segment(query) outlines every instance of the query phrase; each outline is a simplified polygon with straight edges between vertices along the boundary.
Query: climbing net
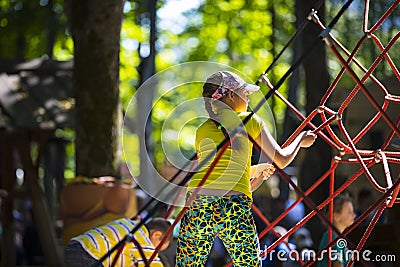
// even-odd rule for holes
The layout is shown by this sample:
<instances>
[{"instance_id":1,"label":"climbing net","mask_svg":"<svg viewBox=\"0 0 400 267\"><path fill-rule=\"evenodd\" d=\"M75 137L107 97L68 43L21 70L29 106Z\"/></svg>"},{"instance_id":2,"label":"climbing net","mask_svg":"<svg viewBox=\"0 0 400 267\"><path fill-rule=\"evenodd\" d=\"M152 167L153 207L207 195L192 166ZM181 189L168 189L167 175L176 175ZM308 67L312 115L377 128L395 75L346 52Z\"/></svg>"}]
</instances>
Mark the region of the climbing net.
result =
<instances>
[{"instance_id":1,"label":"climbing net","mask_svg":"<svg viewBox=\"0 0 400 267\"><path fill-rule=\"evenodd\" d=\"M320 21L315 10L313 10L265 72L260 76L256 83L263 83L270 89L263 99L249 116L243 120L244 125L250 118L273 94L286 104L302 122L292 135L283 146L287 146L304 128L308 127L334 149L339 153L332 158L330 167L311 187L304 191L298 187L284 171L275 166L278 173L282 179L294 189L298 196L297 200L278 217L271 223L253 203L252 209L263 221L267 226L259 235L260 239L270 230L279 238L265 250L263 254L269 253L279 244L283 242L289 247L285 240L316 215L328 226L329 232L328 244L325 249L333 247L340 238L346 240L348 249L361 251L384 210L400 202L398 195L400 188L400 175L393 177L389 164L400 164L400 152L390 150L390 142L395 137L400 138L400 115L393 120L388 114L388 107L400 104L400 95L396 95L390 92L373 73L381 62L385 60L399 82L400 74L388 52L396 43L400 35L400 31L393 35L385 47L375 33L385 22L399 4L400 0L395 0L382 16L368 29L368 19L370 0L365 0L365 4L363 20L363 34L351 53L334 37L331 30L341 16L353 1L349 0L343 6L334 18L331 23L326 26ZM343 66L326 91L319 104L308 116L304 116L301 112L278 92L279 88L290 75L301 63L307 55L322 40ZM373 188L380 193L380 197L343 232L339 232L332 222L333 200L362 175L365 175ZM266 76L276 60L288 46L300 33L307 22L312 22L320 28L320 34L306 52L297 60L274 86L268 80ZM362 93L375 113L355 137L351 137L348 129L342 120L344 113L356 96ZM371 129L382 118L389 133L379 149L358 149L357 144ZM285 234L281 236L274 229L296 205L303 201L312 210L308 214ZM336 110L328 107L327 102L345 73L354 80L355 86ZM371 39L380 52L369 68L364 66L357 58L358 53L365 41ZM218 145L213 155L209 155L208 159L217 156L199 184L198 189L203 185L224 152L241 131L239 127L233 133L231 139L227 138ZM335 191L335 172L340 164L351 164L359 166L358 170L339 187ZM329 180L329 197L317 205L309 196L324 180ZM358 244L354 244L347 236L352 231L373 212L375 212ZM160 245L156 247L154 254L148 259L143 259L146 266L150 264L159 252L163 242L167 240L173 229L183 216L188 207L184 207L179 213ZM136 227L132 229L131 234L135 233L156 211L158 207L154 197L138 214L146 209L148 215L141 219ZM132 242L133 235L128 235L98 261L102 262L114 252L116 258L122 250L125 242ZM383 99L380 104L364 83L370 79L380 91ZM382 167L385 178L384 186L371 171L372 166ZM202 165L189 171L179 185L184 185ZM316 125L311 121L318 116L322 119L321 125ZM326 217L321 210L329 205L329 213ZM260 153L265 154L259 146L249 137ZM305 263L298 259L303 266L310 266L314 260ZM182 172L178 171L171 179L171 182ZM196 192L188 199L188 204L194 199ZM347 266L351 266L356 258L352 258ZM331 239L332 232L336 234L337 238ZM356 71L363 73L361 78L357 75ZM337 125L338 131L333 129L333 123ZM167 215L171 214L173 207L172 205ZM193 155L192 160L197 156Z\"/></svg>"}]
</instances>

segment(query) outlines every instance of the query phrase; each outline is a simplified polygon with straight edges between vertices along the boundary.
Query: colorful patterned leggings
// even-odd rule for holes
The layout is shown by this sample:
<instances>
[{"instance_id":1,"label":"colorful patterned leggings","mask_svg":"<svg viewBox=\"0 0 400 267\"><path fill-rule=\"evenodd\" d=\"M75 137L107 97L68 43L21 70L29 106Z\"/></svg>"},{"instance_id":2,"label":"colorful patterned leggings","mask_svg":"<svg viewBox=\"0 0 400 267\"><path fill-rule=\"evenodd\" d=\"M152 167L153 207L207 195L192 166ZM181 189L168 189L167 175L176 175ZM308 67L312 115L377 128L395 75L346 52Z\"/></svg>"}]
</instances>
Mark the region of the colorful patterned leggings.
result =
<instances>
[{"instance_id":1,"label":"colorful patterned leggings","mask_svg":"<svg viewBox=\"0 0 400 267\"><path fill-rule=\"evenodd\" d=\"M222 240L233 262L235 267L254 267L261 266L260 252L257 233L251 211L251 199L243 194L238 195L226 196L213 196L197 195L192 204L186 212L181 222L177 244L176 267L184 267L193 266L197 267L204 266L216 235Z\"/></svg>"}]
</instances>

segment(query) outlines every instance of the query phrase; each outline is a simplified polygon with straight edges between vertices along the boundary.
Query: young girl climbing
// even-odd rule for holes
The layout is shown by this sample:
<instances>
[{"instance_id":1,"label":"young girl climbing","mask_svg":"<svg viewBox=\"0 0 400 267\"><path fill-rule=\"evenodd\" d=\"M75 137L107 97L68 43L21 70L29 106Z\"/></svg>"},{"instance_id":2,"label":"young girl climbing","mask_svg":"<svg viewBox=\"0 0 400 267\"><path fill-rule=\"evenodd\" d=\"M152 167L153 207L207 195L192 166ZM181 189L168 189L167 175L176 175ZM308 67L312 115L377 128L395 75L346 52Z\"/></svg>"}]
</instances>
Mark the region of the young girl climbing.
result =
<instances>
[{"instance_id":1,"label":"young girl climbing","mask_svg":"<svg viewBox=\"0 0 400 267\"><path fill-rule=\"evenodd\" d=\"M245 83L238 75L227 71L219 71L208 77L203 86L203 95L206 109L210 118L197 129L195 142L199 163L202 167L192 178L188 187L188 198L195 192L197 193L181 221L177 245L176 266L181 267L196 266L204 266L215 237L218 236L223 242L235 266L261 266L258 238L251 210L252 197L251 176L251 164L252 144L246 135L251 136L280 169L286 167L294 158L301 147L308 147L312 145L316 138L315 134L309 131L301 132L288 147L281 148L271 135L261 118L254 114L244 126L242 120L251 113L246 112L248 105L248 94L258 90L258 86ZM218 162L203 186L196 188L209 168L214 159L206 160L207 155L213 152L218 144L227 137L231 138L231 143ZM263 165L265 169L261 171L267 179L274 171L274 167L270 165ZM244 132L236 136L233 132L238 125L243 125Z\"/></svg>"}]
</instances>

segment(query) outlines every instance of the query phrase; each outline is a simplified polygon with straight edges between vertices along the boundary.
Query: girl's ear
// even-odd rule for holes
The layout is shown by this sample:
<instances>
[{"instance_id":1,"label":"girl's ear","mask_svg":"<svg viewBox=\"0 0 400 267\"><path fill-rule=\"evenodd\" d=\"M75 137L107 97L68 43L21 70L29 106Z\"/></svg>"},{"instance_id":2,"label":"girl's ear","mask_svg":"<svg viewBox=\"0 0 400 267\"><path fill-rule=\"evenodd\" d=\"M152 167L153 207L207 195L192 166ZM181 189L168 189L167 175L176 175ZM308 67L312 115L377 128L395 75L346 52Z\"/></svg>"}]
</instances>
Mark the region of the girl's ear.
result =
<instances>
[{"instance_id":1,"label":"girl's ear","mask_svg":"<svg viewBox=\"0 0 400 267\"><path fill-rule=\"evenodd\" d=\"M232 90L229 90L228 97L233 100L233 98L234 98L236 93Z\"/></svg>"}]
</instances>

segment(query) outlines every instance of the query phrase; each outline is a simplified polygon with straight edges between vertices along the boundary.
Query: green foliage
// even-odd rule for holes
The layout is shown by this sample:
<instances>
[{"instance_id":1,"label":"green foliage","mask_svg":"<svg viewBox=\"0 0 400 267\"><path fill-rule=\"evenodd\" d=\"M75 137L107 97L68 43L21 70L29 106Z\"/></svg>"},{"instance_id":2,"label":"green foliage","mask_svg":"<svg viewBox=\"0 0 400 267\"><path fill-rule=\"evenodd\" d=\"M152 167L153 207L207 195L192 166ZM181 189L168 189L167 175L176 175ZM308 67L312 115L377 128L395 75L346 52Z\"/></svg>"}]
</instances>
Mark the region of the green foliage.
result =
<instances>
[{"instance_id":1,"label":"green foliage","mask_svg":"<svg viewBox=\"0 0 400 267\"><path fill-rule=\"evenodd\" d=\"M198 126L205 121L204 116L202 116L203 104L201 97L201 84L197 83L187 83L162 94L160 97L155 100L152 116L152 120L154 129L152 135L153 141L156 145L155 154L155 161L157 165L161 164L167 160L178 165L183 163L178 161L181 154L187 159L195 154L194 144L195 142L195 132Z\"/></svg>"},{"instance_id":2,"label":"green foliage","mask_svg":"<svg viewBox=\"0 0 400 267\"><path fill-rule=\"evenodd\" d=\"M125 128L122 134L122 141L124 145L123 148L124 150L122 154L122 161L128 163L130 171L134 176L138 176L140 174L139 161L140 163L139 156L139 141L137 137L137 135L131 133L126 129Z\"/></svg>"},{"instance_id":3,"label":"green foliage","mask_svg":"<svg viewBox=\"0 0 400 267\"><path fill-rule=\"evenodd\" d=\"M31 0L14 0L8 1L4 0L0 2L0 41L2 48L0 51L0 58L7 59L30 59L42 56L46 54L48 43L48 37L51 33L55 35L54 50L55 59L65 60L71 59L73 54L72 45L72 41L67 31L67 19L64 8L64 1L60 0L53 0L53 4L50 8L48 0L33 1Z\"/></svg>"},{"instance_id":4,"label":"green foliage","mask_svg":"<svg viewBox=\"0 0 400 267\"><path fill-rule=\"evenodd\" d=\"M177 17L169 22L158 20L158 26L156 67L158 72L181 62L199 61L210 61L228 65L244 73L254 81L266 68L295 31L295 1L281 0L202 0L198 5L182 14L172 14ZM53 49L54 59L63 60L71 59L73 55L73 41L67 29L67 18L63 0L54 0L51 9L48 0L0 0L0 59L28 59L44 56L48 50L47 44L50 32L56 33ZM149 44L149 22L147 8L148 0L125 1L123 26L121 31L120 68L120 95L122 106L125 111L137 89L139 78L138 67L142 58L147 56L146 48ZM363 34L362 27L364 1L354 1L350 8L339 21L332 32L350 51ZM152 115L154 130L152 137L155 144L161 141L161 126L176 105L194 97L193 93L200 90L198 84L195 89L174 91L174 95L164 94L161 88L158 94L164 96L154 102L156 108ZM400 9L396 8L394 13L385 23L383 29L375 33L385 46L399 27ZM274 85L292 63L292 46L273 67L268 76ZM193 134L193 128L198 122L193 121L181 133L182 139L172 140L169 145L179 147L183 154L190 154L193 150L190 139ZM124 156L124 160L134 163L132 167L138 166L138 142L136 134L124 129L124 138L134 149ZM362 48L357 58L368 67L380 52L369 39ZM371 27L389 6L392 1L371 1L368 26ZM279 129L284 119L285 105L279 101L269 101ZM326 21L330 21L345 1L326 1L327 9ZM72 178L74 146L68 143L67 150L68 154L66 176ZM334 77L342 67L332 54L328 54L330 71ZM156 163L160 163L164 160L160 146L155 148ZM378 68L385 76L392 73L387 63L383 63ZM395 62L398 58L397 52L400 48L398 42L390 53ZM173 1L157 1L159 11ZM287 83L280 88L281 94L286 95ZM177 122L184 120L187 113L175 118ZM67 131L66 135L73 139L73 133ZM262 87L262 92L267 93L267 88ZM304 100L304 94L299 97ZM138 168L133 172L138 174Z\"/></svg>"},{"instance_id":5,"label":"green foliage","mask_svg":"<svg viewBox=\"0 0 400 267\"><path fill-rule=\"evenodd\" d=\"M67 155L65 162L64 177L67 179L73 179L75 176L75 142L74 144L75 136L75 131L72 129L57 129L55 133L56 137L64 140L65 142L66 155Z\"/></svg>"},{"instance_id":6,"label":"green foliage","mask_svg":"<svg viewBox=\"0 0 400 267\"><path fill-rule=\"evenodd\" d=\"M120 95L123 108L126 109L135 91L134 88L136 87L139 77L136 67L140 64L140 60L138 52L139 43L143 41L144 37L143 35L142 28L129 19L125 19L121 29L120 66Z\"/></svg>"}]
</instances>

